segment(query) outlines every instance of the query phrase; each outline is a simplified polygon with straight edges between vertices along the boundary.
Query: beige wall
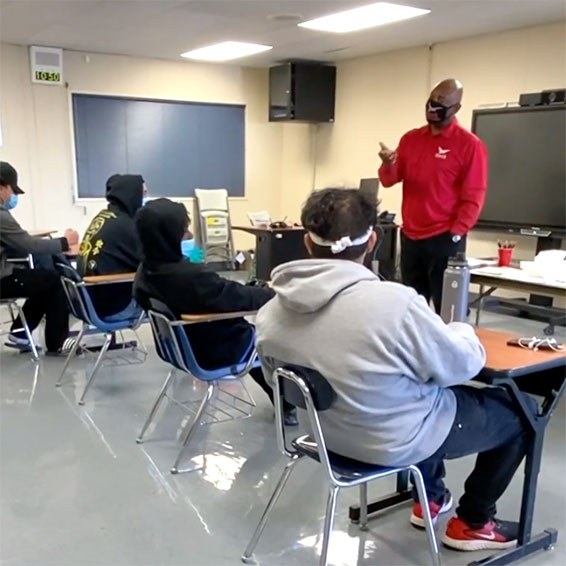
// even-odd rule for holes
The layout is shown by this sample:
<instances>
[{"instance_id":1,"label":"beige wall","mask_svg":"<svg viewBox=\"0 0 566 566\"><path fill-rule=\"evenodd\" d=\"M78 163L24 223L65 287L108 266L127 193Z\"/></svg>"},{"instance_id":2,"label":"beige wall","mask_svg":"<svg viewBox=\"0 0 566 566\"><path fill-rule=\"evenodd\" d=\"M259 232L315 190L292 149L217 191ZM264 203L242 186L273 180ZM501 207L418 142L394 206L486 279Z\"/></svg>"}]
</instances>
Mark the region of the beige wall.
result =
<instances>
[{"instance_id":1,"label":"beige wall","mask_svg":"<svg viewBox=\"0 0 566 566\"><path fill-rule=\"evenodd\" d=\"M378 142L383 141L393 147L405 131L423 123L423 108L430 86L440 79L452 76L460 79L465 85L464 105L460 115L461 122L469 127L472 110L480 105L517 100L519 93L566 86L566 37L564 24L559 23L488 35L426 47L415 48L345 61L338 64L336 123L315 126L300 124L274 124L267 121L267 70L229 66L175 62L93 54L88 63L82 53L64 52L64 72L69 88L31 84L27 48L0 44L0 114L4 140L0 156L16 165L27 193L15 212L23 225L32 228L64 228L70 224L83 231L91 216L101 207L100 202L78 207L73 201L74 185L71 133L69 119L69 90L158 98L246 104L246 198L232 200L231 207L235 223L247 222L245 211L268 208L274 218L298 219L301 205L312 188L334 184L356 186L361 177L375 176ZM493 254L493 235L474 233L469 248L473 255ZM399 187L381 191L382 208L400 212L401 192ZM519 244L518 255L528 259L534 251L534 241L527 238ZM249 246L254 240L238 235L236 244Z\"/></svg>"},{"instance_id":2,"label":"beige wall","mask_svg":"<svg viewBox=\"0 0 566 566\"><path fill-rule=\"evenodd\" d=\"M0 158L12 162L18 169L26 193L15 213L22 224L29 228L64 228L71 225L82 231L90 219L102 206L102 202L74 203L74 181L69 105L70 91L211 102L241 103L246 105L246 197L230 202L234 223L247 223L246 211L268 209L277 217L280 212L282 142L284 125L267 122L268 91L267 70L218 65L212 65L90 54L64 51L64 76L69 88L31 84L27 48L2 44L0 54L2 79L0 87L0 105L4 143L0 151ZM251 245L252 237L239 235L239 244Z\"/></svg>"},{"instance_id":3,"label":"beige wall","mask_svg":"<svg viewBox=\"0 0 566 566\"><path fill-rule=\"evenodd\" d=\"M360 178L375 176L378 163L377 150L379 140L394 148L404 131L424 123L424 105L431 85L446 77L456 77L463 82L465 89L463 106L458 119L467 127L471 126L471 111L481 105L517 101L519 93L566 86L566 37L564 23L557 23L444 43L433 46L405 50L345 61L338 64L336 115L336 124L319 126L317 140L316 187L320 188L331 184L357 186ZM296 213L309 191L313 171L301 166L294 175L285 170L283 211L291 216ZM468 249L472 255L484 256L494 254L494 234L473 232ZM382 207L400 213L401 191L399 186L381 191ZM535 241L531 238L520 238L517 255L529 260L534 252ZM293 139L296 147L309 147L308 132L303 131L303 140ZM294 170L295 164L284 158L282 167ZM285 143L284 150L286 156L294 156Z\"/></svg>"}]
</instances>

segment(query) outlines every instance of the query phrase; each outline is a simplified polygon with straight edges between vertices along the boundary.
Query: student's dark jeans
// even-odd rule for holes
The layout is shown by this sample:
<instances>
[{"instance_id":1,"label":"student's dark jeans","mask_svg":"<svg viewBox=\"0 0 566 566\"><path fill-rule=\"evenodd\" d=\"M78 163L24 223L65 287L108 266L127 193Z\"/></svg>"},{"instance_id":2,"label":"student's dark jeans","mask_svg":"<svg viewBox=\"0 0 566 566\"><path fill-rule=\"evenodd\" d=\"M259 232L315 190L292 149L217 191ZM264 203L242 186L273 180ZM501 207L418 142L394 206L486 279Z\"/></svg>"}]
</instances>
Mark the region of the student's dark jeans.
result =
<instances>
[{"instance_id":1,"label":"student's dark jeans","mask_svg":"<svg viewBox=\"0 0 566 566\"><path fill-rule=\"evenodd\" d=\"M252 378L263 390L267 395L272 403L274 403L274 397L273 390L270 386L266 381L263 373L261 367L257 367L251 369L249 373ZM295 408L294 406L283 399L283 404L284 412L287 413Z\"/></svg>"},{"instance_id":2,"label":"student's dark jeans","mask_svg":"<svg viewBox=\"0 0 566 566\"><path fill-rule=\"evenodd\" d=\"M454 423L448 437L435 454L417 465L422 472L429 500L440 502L443 498L445 491L443 479L445 475L443 459L454 459L477 453L475 467L465 483L465 490L456 512L458 516L472 527L479 528L493 518L496 513L496 502L507 488L526 453L532 434L518 412L511 398L506 391L500 388L477 388L466 386L456 386L451 388L457 398L457 411ZM525 395L535 414L537 407L535 400Z\"/></svg>"},{"instance_id":3,"label":"student's dark jeans","mask_svg":"<svg viewBox=\"0 0 566 566\"><path fill-rule=\"evenodd\" d=\"M0 298L14 298L23 297L27 298L23 307L24 314L29 327L33 332L45 315L45 339L47 350L55 352L61 348L69 333L69 312L66 297L58 274L54 271L42 269L14 269L12 274L0 280ZM18 317L10 329L14 331L21 328L21 322ZM19 337L26 338L22 331L17 333Z\"/></svg>"}]
</instances>

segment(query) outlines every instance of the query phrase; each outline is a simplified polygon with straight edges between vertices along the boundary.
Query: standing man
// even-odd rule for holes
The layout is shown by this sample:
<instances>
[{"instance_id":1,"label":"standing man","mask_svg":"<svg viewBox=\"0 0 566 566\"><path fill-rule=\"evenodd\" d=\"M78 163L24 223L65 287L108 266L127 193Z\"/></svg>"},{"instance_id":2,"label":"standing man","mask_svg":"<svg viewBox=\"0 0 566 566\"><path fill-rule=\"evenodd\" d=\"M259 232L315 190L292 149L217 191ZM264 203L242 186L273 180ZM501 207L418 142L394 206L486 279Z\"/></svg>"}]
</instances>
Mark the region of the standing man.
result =
<instances>
[{"instance_id":1,"label":"standing man","mask_svg":"<svg viewBox=\"0 0 566 566\"><path fill-rule=\"evenodd\" d=\"M379 155L382 161L378 174L383 187L388 187L403 181L401 252L401 267L403 283L412 287L428 301L432 298L436 311L440 312L443 277L448 258L465 249L466 234L475 224L483 206L487 184L487 153L484 144L477 136L460 126L455 116L461 107L463 88L460 82L454 79L448 79L439 83L432 91L426 104L426 115L427 125L407 132L400 140L397 150L392 151L381 142Z\"/></svg>"}]
</instances>

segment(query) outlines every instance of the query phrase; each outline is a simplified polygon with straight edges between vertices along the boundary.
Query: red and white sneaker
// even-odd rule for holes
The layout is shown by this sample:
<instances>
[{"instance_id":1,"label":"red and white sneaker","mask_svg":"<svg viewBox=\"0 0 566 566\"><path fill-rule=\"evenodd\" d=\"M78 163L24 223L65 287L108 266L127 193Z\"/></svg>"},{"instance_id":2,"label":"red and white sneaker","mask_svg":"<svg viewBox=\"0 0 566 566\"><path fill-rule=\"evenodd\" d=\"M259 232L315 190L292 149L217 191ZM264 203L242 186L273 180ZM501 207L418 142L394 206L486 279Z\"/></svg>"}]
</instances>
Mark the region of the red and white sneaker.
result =
<instances>
[{"instance_id":1,"label":"red and white sneaker","mask_svg":"<svg viewBox=\"0 0 566 566\"><path fill-rule=\"evenodd\" d=\"M464 521L458 517L452 517L447 525L446 531L442 539L443 544L450 548L462 551L470 551L494 549L503 549L510 548L516 545L518 536L518 523L493 519L480 528L476 529L472 528Z\"/></svg>"},{"instance_id":2,"label":"red and white sneaker","mask_svg":"<svg viewBox=\"0 0 566 566\"><path fill-rule=\"evenodd\" d=\"M430 501L428 502L433 524L437 522L439 515L448 512L452 508L453 500L450 491L446 490L443 500L440 502ZM425 529L425 522L423 516L421 503L414 503L410 519L410 523L415 527Z\"/></svg>"}]
</instances>

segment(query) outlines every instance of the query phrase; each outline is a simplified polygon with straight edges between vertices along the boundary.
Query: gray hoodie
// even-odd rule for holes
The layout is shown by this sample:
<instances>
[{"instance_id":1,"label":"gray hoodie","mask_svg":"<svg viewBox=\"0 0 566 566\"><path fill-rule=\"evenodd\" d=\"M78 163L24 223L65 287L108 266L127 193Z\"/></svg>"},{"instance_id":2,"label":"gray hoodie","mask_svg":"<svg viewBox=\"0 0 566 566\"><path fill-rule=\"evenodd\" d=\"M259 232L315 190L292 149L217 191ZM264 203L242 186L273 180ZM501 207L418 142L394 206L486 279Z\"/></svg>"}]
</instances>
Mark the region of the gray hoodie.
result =
<instances>
[{"instance_id":1,"label":"gray hoodie","mask_svg":"<svg viewBox=\"0 0 566 566\"><path fill-rule=\"evenodd\" d=\"M350 261L309 259L283 264L272 272L272 281L276 296L259 311L257 318L257 346L266 378L284 361L318 370L330 382L337 394L337 399L331 408L321 414L321 422L329 449L345 456L380 465L401 465L417 463L432 455L445 440L453 424L456 410L456 397L448 387L470 380L479 373L485 363L485 352L471 326L461 323L445 324L413 289L396 283L382 282L364 266Z\"/></svg>"}]
</instances>

